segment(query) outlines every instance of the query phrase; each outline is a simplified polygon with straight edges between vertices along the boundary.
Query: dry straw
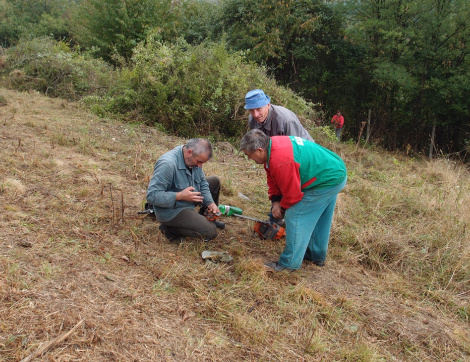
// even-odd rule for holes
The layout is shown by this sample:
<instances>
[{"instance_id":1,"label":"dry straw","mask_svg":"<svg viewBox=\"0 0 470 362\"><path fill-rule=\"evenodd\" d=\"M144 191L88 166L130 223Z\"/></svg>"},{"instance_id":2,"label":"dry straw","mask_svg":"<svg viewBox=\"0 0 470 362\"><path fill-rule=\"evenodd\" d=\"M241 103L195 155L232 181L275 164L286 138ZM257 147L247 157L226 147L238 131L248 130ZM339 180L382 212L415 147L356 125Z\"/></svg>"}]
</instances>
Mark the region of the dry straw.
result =
<instances>
[{"instance_id":1,"label":"dry straw","mask_svg":"<svg viewBox=\"0 0 470 362\"><path fill-rule=\"evenodd\" d=\"M253 360L297 361L341 360L360 361L391 360L457 361L470 358L469 311L469 175L464 166L444 159L428 162L342 144L326 144L346 159L349 183L339 197L326 267L305 264L297 273L268 273L262 262L276 260L283 247L283 241L263 241L253 235L251 222L225 217L226 227L214 241L187 240L179 244L169 242L158 232L158 222L135 213L143 208L145 193L156 159L169 149L185 141L146 127L97 118L75 104L30 93L3 92L7 104L0 109L0 201L3 209L0 215L0 358L7 360L31 359L104 361L115 360L177 360L202 361ZM207 175L219 175L223 185L221 202L241 207L247 215L264 219L269 210L264 171L226 144L216 145L214 159L204 166ZM234 259L231 263L205 264L200 254L207 249L228 252Z\"/></svg>"}]
</instances>

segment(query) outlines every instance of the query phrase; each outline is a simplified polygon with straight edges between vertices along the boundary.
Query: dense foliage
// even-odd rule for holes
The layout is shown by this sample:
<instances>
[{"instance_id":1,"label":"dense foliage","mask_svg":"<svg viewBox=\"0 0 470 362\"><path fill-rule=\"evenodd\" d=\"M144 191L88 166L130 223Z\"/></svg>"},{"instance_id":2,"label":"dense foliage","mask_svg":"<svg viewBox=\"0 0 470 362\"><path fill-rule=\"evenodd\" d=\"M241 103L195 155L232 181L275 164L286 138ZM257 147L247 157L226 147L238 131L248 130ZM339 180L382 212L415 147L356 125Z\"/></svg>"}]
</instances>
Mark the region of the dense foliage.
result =
<instances>
[{"instance_id":1,"label":"dense foliage","mask_svg":"<svg viewBox=\"0 0 470 362\"><path fill-rule=\"evenodd\" d=\"M214 137L225 137L240 136L246 129L246 116L244 108L244 95L248 90L258 86L262 87L280 102L287 105L303 115L307 115L313 111L307 103L286 89L276 85L275 81L267 76L261 68L246 63L242 55L228 53L223 43L208 43L192 46L182 39L170 45L162 43L156 34L150 34L146 41L141 43L135 50L130 66L121 70L119 80L110 92L109 111L125 113L144 120L148 123L161 125L167 130L182 136L207 135Z\"/></svg>"},{"instance_id":2,"label":"dense foliage","mask_svg":"<svg viewBox=\"0 0 470 362\"><path fill-rule=\"evenodd\" d=\"M109 65L101 60L92 58L71 50L65 43L56 42L49 38L38 38L21 42L9 52L9 56L4 71L9 76L5 79L9 85L17 89L41 91L51 96L77 100L86 95L104 93L113 82L112 69Z\"/></svg>"},{"instance_id":3,"label":"dense foliage","mask_svg":"<svg viewBox=\"0 0 470 362\"><path fill-rule=\"evenodd\" d=\"M247 113L244 109L244 96L248 90L260 86L268 92L276 103L282 104L297 112L305 123L313 114L312 105L285 88L280 86L259 67L245 62L244 55L229 53L223 43L205 43L194 46L190 45L183 39L171 44L162 43L158 32L150 35L135 48L133 57L128 61L129 65L114 69L106 62L88 56L68 47L65 43L58 43L49 38L41 38L21 42L9 52L4 71L7 84L12 87L25 90L32 89L41 91L51 96L59 96L71 99L80 99L97 113L103 115L107 113L120 114L133 121L137 120L162 127L171 133L183 136L208 135L214 138L240 137L246 130Z\"/></svg>"},{"instance_id":4,"label":"dense foliage","mask_svg":"<svg viewBox=\"0 0 470 362\"><path fill-rule=\"evenodd\" d=\"M389 0L383 1L369 0L355 2L350 18L354 20L356 25L348 28L352 41L364 44L367 56L362 65L368 75L367 93L374 96L369 96L368 105L373 108L378 122L380 136L388 147L393 148L409 144L418 149L425 148L434 125L438 127L437 143L447 153L461 150L465 140L469 138L469 107L470 83L468 78L470 67L469 51L467 43L470 39L470 30L467 24L469 13L468 2L457 0L416 1L404 3Z\"/></svg>"},{"instance_id":5,"label":"dense foliage","mask_svg":"<svg viewBox=\"0 0 470 362\"><path fill-rule=\"evenodd\" d=\"M115 57L129 59L135 46L144 39L148 30L155 26L159 26L166 18L166 28L168 28L172 18L171 1L161 1L145 0L141 1L131 0L83 0L78 8L72 23L74 38L81 46L92 50L96 55L110 61Z\"/></svg>"},{"instance_id":6,"label":"dense foliage","mask_svg":"<svg viewBox=\"0 0 470 362\"><path fill-rule=\"evenodd\" d=\"M45 0L41 1L35 0L0 0L0 47L9 47L16 44L22 38L33 38L43 36L51 36L58 40L68 39L70 35L69 15L73 8L74 0Z\"/></svg>"},{"instance_id":7,"label":"dense foliage","mask_svg":"<svg viewBox=\"0 0 470 362\"><path fill-rule=\"evenodd\" d=\"M357 137L361 122L366 121L369 108L372 112L372 138L386 147L393 149L406 146L422 151L427 148L433 128L437 126L437 137L434 141L446 154L464 149L470 130L468 119L470 114L468 98L470 93L468 43L470 35L466 20L469 15L468 2L457 0L417 0L409 2L390 0L350 0L335 6L323 1L271 1L225 0L221 26L227 31L228 43L234 49L248 51L248 57L267 66L281 83L290 86L308 99L323 104L330 118L336 108L342 109L350 137Z\"/></svg>"},{"instance_id":8,"label":"dense foliage","mask_svg":"<svg viewBox=\"0 0 470 362\"><path fill-rule=\"evenodd\" d=\"M252 62L260 67L254 73L272 76L281 85L293 90L303 98L316 104L316 117L302 112L301 117L314 119L325 126L338 108L342 110L346 120L344 136L358 141L360 129L370 113L370 140L392 150L399 148L427 153L431 142L441 153L467 156L470 142L470 90L468 42L470 38L469 17L469 3L465 0L350 0L339 2L319 0L222 0L218 1L124 0L30 0L24 1L0 0L0 39L2 47L12 47L27 39L47 35L113 64L122 80L120 87L109 86L112 92L101 108L137 114L147 121L161 123L169 130L181 129L177 124L195 125L199 132L213 132L229 136L235 131L220 124L214 128L214 120L237 117L237 109L248 87L265 87L261 78L254 77L252 82L228 79L225 67L232 67L239 78L242 68L256 69ZM171 67L152 57L166 57L162 52L169 52L172 59ZM143 56L152 42L149 37L162 46L153 53ZM165 73L165 77L149 78L150 70ZM152 95L158 100L151 107L147 104ZM210 120L211 127L202 126L202 118ZM279 96L279 101L286 105L287 99ZM220 88L222 93L211 106ZM211 53L206 60L204 51Z\"/></svg>"},{"instance_id":9,"label":"dense foliage","mask_svg":"<svg viewBox=\"0 0 470 362\"><path fill-rule=\"evenodd\" d=\"M334 88L337 81L345 72L346 62L342 61L347 53L348 43L343 38L344 32L339 15L331 6L320 0L298 0L294 1L260 0L251 1L243 0L228 0L224 3L222 20L220 26L226 31L228 42L231 48L239 50L247 50L247 58L267 66L279 81L302 93L306 98L321 101L327 99L326 95Z\"/></svg>"}]
</instances>

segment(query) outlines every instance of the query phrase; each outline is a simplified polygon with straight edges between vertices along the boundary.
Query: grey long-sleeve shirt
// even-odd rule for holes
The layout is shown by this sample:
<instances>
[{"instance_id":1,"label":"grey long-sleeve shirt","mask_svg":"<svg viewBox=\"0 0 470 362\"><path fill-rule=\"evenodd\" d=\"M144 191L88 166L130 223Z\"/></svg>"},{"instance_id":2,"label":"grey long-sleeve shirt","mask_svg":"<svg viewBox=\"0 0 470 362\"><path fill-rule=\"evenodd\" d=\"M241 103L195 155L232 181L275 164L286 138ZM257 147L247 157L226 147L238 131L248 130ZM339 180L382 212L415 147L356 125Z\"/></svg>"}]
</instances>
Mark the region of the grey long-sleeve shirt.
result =
<instances>
[{"instance_id":1,"label":"grey long-sleeve shirt","mask_svg":"<svg viewBox=\"0 0 470 362\"><path fill-rule=\"evenodd\" d=\"M206 206L214 202L209 189L209 185L201 168L195 166L191 170L186 167L183 155L183 146L178 146L160 157L156 163L154 168L154 172L149 184L147 192L147 201L154 206L154 211L158 220L162 222L166 222L172 219L185 208L195 208L196 204L192 202L181 200L176 201L176 193L181 191L190 186L193 186L195 190L200 192L204 199L202 203Z\"/></svg>"},{"instance_id":2,"label":"grey long-sleeve shirt","mask_svg":"<svg viewBox=\"0 0 470 362\"><path fill-rule=\"evenodd\" d=\"M249 119L249 125L250 129L259 129L264 133L270 137L278 135L295 136L312 141L314 141L310 135L300 122L297 116L291 111L284 107L271 104L266 120L261 124L257 122L250 114Z\"/></svg>"}]
</instances>

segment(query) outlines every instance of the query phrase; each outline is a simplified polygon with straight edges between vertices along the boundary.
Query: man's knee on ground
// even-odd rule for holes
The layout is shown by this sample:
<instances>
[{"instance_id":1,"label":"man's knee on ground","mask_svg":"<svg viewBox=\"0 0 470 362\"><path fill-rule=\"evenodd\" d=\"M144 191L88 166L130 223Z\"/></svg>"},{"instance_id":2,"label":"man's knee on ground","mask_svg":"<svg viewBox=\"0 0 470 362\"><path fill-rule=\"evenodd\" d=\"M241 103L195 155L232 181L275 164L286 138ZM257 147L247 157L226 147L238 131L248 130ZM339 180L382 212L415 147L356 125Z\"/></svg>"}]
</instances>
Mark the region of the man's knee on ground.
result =
<instances>
[{"instance_id":1,"label":"man's knee on ground","mask_svg":"<svg viewBox=\"0 0 470 362\"><path fill-rule=\"evenodd\" d=\"M208 222L206 226L199 231L199 232L204 239L206 240L210 240L218 236L217 231L216 225L212 222Z\"/></svg>"}]
</instances>

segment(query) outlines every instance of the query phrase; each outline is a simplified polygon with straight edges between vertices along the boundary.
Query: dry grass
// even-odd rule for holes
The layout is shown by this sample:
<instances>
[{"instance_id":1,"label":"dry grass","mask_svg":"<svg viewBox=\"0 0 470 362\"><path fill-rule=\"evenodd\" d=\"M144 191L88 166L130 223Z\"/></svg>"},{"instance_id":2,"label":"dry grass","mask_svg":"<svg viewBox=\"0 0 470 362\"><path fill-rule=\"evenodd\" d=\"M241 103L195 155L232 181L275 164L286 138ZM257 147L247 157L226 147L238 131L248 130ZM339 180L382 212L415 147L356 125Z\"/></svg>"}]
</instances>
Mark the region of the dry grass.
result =
<instances>
[{"instance_id":1,"label":"dry grass","mask_svg":"<svg viewBox=\"0 0 470 362\"><path fill-rule=\"evenodd\" d=\"M392 360L429 361L462 361L470 359L469 319L470 315L469 174L464 167L442 159L430 163L367 150L358 150L348 145L329 145L345 159L349 172L349 183L339 198L328 262L322 269L308 264L295 273L267 273L262 262L275 260L283 248L283 241L263 241L253 236L250 223L226 217L227 228L213 241L188 240L180 244L170 243L158 233L158 223L136 214L145 201L145 191L157 157L184 141L143 126L96 119L75 104L30 93L2 92L7 104L0 108L0 206L0 357L6 361L17 361L39 353L43 360L88 360L92 361L163 360L226 361L237 360L314 361L325 360L369 361ZM205 166L206 175L219 174L223 183L221 202L241 207L247 215L264 218L268 210L264 171L224 144L218 145L213 160ZM205 264L199 255L206 250L226 250L235 258L230 264ZM240 192L251 200L238 197Z\"/></svg>"}]
</instances>

